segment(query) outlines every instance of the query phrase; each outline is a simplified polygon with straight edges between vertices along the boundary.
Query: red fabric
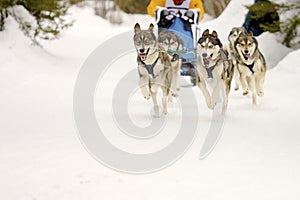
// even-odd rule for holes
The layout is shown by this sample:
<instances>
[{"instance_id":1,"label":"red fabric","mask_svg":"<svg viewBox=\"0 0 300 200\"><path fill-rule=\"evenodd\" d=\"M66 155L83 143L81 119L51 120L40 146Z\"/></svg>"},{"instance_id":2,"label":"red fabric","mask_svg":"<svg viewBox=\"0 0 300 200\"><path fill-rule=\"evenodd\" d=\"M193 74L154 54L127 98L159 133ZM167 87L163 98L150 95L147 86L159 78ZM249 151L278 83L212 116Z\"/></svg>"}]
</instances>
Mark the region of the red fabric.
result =
<instances>
[{"instance_id":1,"label":"red fabric","mask_svg":"<svg viewBox=\"0 0 300 200\"><path fill-rule=\"evenodd\" d=\"M174 4L178 6L182 4L185 0L173 0Z\"/></svg>"}]
</instances>

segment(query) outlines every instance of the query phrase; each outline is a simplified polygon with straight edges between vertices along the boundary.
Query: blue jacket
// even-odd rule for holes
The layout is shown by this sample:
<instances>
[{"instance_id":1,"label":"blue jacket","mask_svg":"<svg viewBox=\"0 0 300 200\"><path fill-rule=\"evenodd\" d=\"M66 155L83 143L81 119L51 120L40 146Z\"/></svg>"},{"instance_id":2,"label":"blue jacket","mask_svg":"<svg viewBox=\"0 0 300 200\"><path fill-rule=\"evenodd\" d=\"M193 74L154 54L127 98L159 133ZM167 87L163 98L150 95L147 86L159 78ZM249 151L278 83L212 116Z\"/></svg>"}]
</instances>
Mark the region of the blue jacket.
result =
<instances>
[{"instance_id":1,"label":"blue jacket","mask_svg":"<svg viewBox=\"0 0 300 200\"><path fill-rule=\"evenodd\" d=\"M249 11L247 15L244 23L243 26L247 31L251 31L252 32L254 36L258 36L264 32L264 30L261 25L270 24L274 24L275 21L279 21L279 16L275 8L271 9L273 7L270 7L270 11L267 13L262 17L258 18L256 17L256 13ZM265 2L271 4L273 3L268 0L255 0L255 1L254 5L261 2ZM279 30L279 27L278 28Z\"/></svg>"}]
</instances>

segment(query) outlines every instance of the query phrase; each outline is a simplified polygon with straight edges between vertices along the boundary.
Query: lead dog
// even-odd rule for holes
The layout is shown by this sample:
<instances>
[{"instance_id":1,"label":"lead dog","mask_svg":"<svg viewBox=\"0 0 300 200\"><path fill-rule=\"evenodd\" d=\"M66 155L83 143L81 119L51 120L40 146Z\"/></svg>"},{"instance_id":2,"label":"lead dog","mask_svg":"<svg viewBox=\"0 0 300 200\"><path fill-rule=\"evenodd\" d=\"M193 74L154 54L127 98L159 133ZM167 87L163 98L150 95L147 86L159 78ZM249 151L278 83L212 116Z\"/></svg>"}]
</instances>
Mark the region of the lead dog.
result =
<instances>
[{"instance_id":1,"label":"lead dog","mask_svg":"<svg viewBox=\"0 0 300 200\"><path fill-rule=\"evenodd\" d=\"M168 113L167 108L167 99L169 95L171 86L172 78L172 68L171 63L168 56L166 52L162 51L158 48L158 43L153 31L154 27L151 23L148 30L141 30L140 25L137 23L134 28L135 33L134 36L134 44L138 55L137 58L139 78L139 85L142 93L145 99L149 99L152 98L154 106L154 116L159 118L159 108L157 100L157 94L158 88L161 88L163 92L162 102L163 106L163 113L166 114Z\"/></svg>"},{"instance_id":2,"label":"lead dog","mask_svg":"<svg viewBox=\"0 0 300 200\"><path fill-rule=\"evenodd\" d=\"M235 49L237 53L237 57L238 69L240 76L240 80L243 90L243 95L247 95L250 88L252 95L252 103L255 104L257 103L257 95L261 97L264 96L263 87L264 82L267 69L265 59L261 52L259 51L258 46L258 42L253 36L252 32L246 33L241 33L235 43Z\"/></svg>"},{"instance_id":3,"label":"lead dog","mask_svg":"<svg viewBox=\"0 0 300 200\"><path fill-rule=\"evenodd\" d=\"M233 68L232 61L228 59L228 52L223 49L223 46L218 36L216 31L213 31L211 35L208 29L203 32L201 39L199 39L198 44L197 52L199 56L199 60L198 73L199 74L198 83L199 88L201 89L206 101L207 105L212 110L216 104L223 101L222 113L225 113L227 109L229 92L230 92L231 83L233 75ZM211 89L211 95L210 93L206 85L208 85Z\"/></svg>"}]
</instances>

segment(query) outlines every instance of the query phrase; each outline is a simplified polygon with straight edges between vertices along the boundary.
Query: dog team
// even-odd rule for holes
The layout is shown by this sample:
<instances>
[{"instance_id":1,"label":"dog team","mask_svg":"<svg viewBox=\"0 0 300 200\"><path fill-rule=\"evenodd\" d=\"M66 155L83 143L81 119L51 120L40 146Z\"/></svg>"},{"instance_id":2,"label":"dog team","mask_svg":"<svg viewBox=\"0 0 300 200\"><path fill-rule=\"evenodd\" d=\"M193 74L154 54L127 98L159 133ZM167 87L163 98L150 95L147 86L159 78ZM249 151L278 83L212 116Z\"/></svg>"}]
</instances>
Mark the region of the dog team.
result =
<instances>
[{"instance_id":1,"label":"dog team","mask_svg":"<svg viewBox=\"0 0 300 200\"><path fill-rule=\"evenodd\" d=\"M242 88L243 95L248 95L251 91L252 101L253 104L257 104L257 96L264 96L263 87L267 68L264 57L258 48L258 43L252 33L247 31L241 27L237 27L232 29L228 37L229 45L223 45L215 30L210 33L208 29L203 32L197 43L196 53L198 57L197 70L197 85L202 92L206 103L209 109L214 109L217 103L222 103L222 112L225 113L227 109L229 92L230 92L232 79L235 79L235 90ZM157 92L160 87L162 91L162 106L164 115L168 113L167 104L169 99L177 96L179 86L178 81L180 74L180 70L182 63L180 53L175 53L183 51L183 42L180 37L171 31L166 30L159 33L158 38L154 35L154 26L152 23L147 30L142 30L138 22L134 28L134 44L138 55L137 58L139 78L139 84L142 94L145 99L152 99L154 106L154 116L159 117L159 108L157 98Z\"/></svg>"}]
</instances>

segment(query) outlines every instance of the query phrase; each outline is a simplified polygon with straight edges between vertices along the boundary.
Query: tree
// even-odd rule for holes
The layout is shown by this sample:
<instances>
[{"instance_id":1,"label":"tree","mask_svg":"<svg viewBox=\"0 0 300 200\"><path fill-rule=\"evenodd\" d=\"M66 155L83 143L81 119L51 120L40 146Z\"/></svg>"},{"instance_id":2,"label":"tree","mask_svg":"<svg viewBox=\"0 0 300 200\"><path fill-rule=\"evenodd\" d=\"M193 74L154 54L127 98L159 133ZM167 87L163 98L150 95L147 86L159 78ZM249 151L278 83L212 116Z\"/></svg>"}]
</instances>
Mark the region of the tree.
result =
<instances>
[{"instance_id":1,"label":"tree","mask_svg":"<svg viewBox=\"0 0 300 200\"><path fill-rule=\"evenodd\" d=\"M299 30L300 26L300 0L291 0L288 2L280 5L279 7L281 14L282 12L283 18L281 24L281 32L283 36L283 41L282 43L288 47L298 47L299 49L300 43L300 35Z\"/></svg>"},{"instance_id":2,"label":"tree","mask_svg":"<svg viewBox=\"0 0 300 200\"><path fill-rule=\"evenodd\" d=\"M280 4L268 1L260 1L257 3L250 6L247 6L248 10L252 13L251 17L252 17L256 25L263 31L268 31L272 33L280 32L283 38L282 43L288 47L296 46L300 44L299 38L300 38L299 32L300 18L299 19L300 11L300 0L291 0L287 2ZM279 17L278 15L279 12Z\"/></svg>"},{"instance_id":3,"label":"tree","mask_svg":"<svg viewBox=\"0 0 300 200\"><path fill-rule=\"evenodd\" d=\"M20 28L24 33L28 37L32 40L34 44L39 44L40 39L50 40L58 38L59 35L63 30L72 25L72 21L67 21L66 17L67 13L68 7L65 1L61 0L1 0L0 7L0 31L5 28L5 19L9 16L13 17L18 24Z\"/></svg>"}]
</instances>

